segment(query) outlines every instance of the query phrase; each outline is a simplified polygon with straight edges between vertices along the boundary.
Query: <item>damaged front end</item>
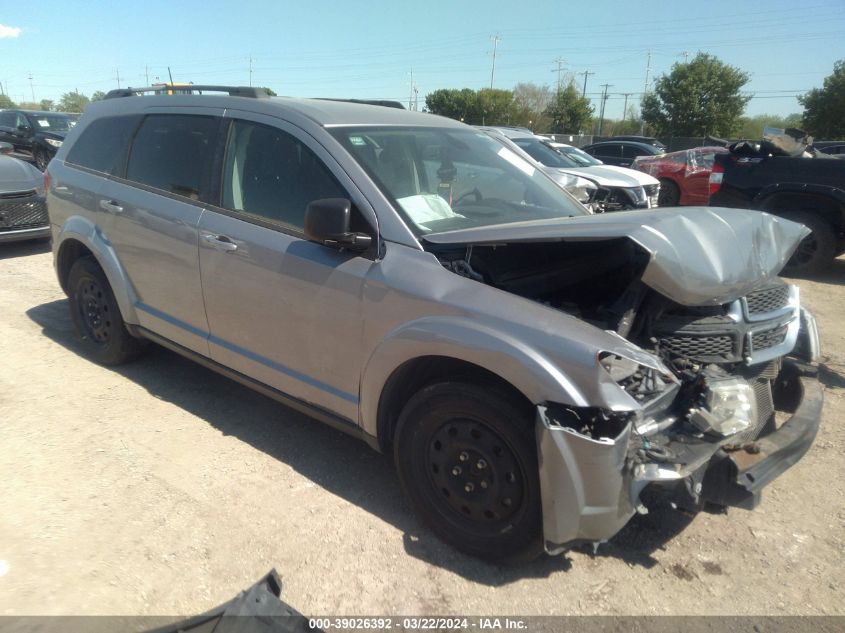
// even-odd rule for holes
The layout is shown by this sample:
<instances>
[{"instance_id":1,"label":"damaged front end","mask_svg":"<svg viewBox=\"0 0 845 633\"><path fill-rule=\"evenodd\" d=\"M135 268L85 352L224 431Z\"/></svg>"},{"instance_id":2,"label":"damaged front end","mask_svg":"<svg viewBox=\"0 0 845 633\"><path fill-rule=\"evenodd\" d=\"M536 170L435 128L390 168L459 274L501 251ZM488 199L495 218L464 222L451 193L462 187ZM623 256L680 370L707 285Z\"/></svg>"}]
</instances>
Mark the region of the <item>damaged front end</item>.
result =
<instances>
[{"instance_id":1,"label":"damaged front end","mask_svg":"<svg viewBox=\"0 0 845 633\"><path fill-rule=\"evenodd\" d=\"M706 503L753 509L759 501L762 488L799 460L812 444L818 429L822 406L822 392L815 375L812 350L818 350L818 336L811 316L802 310L803 318L796 320L797 349L803 358L792 356L750 364L721 364L687 361L685 370L667 376L617 356L606 355L598 361L623 389L642 404L638 410L622 412L548 404L537 408L536 432L539 455L545 546L553 554L583 542L601 543L616 534L636 512L648 512L639 497L646 488L659 489L678 506L695 512Z\"/></svg>"}]
</instances>

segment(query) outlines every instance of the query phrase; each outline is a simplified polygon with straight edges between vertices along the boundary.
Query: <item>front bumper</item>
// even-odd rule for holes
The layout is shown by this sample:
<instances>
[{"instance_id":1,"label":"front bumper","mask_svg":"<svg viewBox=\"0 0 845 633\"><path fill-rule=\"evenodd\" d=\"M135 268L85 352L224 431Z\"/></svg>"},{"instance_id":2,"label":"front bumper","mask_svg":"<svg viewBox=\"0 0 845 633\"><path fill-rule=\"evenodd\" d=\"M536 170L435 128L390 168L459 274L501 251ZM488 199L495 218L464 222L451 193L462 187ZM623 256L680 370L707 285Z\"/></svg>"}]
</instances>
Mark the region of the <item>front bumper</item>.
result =
<instances>
[{"instance_id":1,"label":"front bumper","mask_svg":"<svg viewBox=\"0 0 845 633\"><path fill-rule=\"evenodd\" d=\"M649 485L667 487L686 496L693 505L706 501L721 505L753 508L758 502L761 489L798 461L811 446L820 425L823 397L812 366L787 359L774 384L778 409L793 413L785 423L754 441L738 446L728 437L717 441L682 435L668 445L675 459L635 464L630 456L632 425L628 424L616 438L592 439L573 430L555 424L546 406L539 406L536 422L545 547L548 553L555 554L580 543L605 541L615 535L640 507L639 494Z\"/></svg>"},{"instance_id":2,"label":"front bumper","mask_svg":"<svg viewBox=\"0 0 845 633\"><path fill-rule=\"evenodd\" d=\"M0 243L15 242L20 241L51 238L51 229L49 225L45 225L47 226L22 229L0 231Z\"/></svg>"}]
</instances>

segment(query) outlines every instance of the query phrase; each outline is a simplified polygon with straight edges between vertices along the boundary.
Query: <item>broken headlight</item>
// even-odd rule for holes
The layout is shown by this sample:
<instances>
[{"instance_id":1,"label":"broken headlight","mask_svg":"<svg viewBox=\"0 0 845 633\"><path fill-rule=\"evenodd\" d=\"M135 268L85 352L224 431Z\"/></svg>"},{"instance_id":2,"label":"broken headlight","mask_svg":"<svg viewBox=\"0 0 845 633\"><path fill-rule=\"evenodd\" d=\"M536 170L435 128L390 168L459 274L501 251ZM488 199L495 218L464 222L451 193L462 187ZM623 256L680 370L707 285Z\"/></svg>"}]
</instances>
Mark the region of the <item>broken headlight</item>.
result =
<instances>
[{"instance_id":1,"label":"broken headlight","mask_svg":"<svg viewBox=\"0 0 845 633\"><path fill-rule=\"evenodd\" d=\"M712 377L707 379L706 386L701 396L702 406L691 411L690 423L703 432L729 436L749 428L755 422L757 413L755 394L750 384L741 378L733 377Z\"/></svg>"}]
</instances>

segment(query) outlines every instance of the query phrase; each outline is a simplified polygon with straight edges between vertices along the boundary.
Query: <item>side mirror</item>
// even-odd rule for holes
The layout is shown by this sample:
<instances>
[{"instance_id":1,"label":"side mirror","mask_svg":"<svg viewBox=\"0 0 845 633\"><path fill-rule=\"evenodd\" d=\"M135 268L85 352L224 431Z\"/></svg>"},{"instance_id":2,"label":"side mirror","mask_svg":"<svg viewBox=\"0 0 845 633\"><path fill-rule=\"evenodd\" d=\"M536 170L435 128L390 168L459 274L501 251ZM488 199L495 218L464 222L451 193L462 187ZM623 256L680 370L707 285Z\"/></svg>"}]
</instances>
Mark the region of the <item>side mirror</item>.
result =
<instances>
[{"instance_id":1,"label":"side mirror","mask_svg":"<svg viewBox=\"0 0 845 633\"><path fill-rule=\"evenodd\" d=\"M13 150L13 145L9 143L5 142L0 142L0 155L4 155L11 154Z\"/></svg>"},{"instance_id":2,"label":"side mirror","mask_svg":"<svg viewBox=\"0 0 845 633\"><path fill-rule=\"evenodd\" d=\"M334 248L361 251L367 250L372 243L372 237L366 234L350 232L351 203L348 199L338 198L328 198L314 201L308 204L305 215L304 230L307 239Z\"/></svg>"}]
</instances>

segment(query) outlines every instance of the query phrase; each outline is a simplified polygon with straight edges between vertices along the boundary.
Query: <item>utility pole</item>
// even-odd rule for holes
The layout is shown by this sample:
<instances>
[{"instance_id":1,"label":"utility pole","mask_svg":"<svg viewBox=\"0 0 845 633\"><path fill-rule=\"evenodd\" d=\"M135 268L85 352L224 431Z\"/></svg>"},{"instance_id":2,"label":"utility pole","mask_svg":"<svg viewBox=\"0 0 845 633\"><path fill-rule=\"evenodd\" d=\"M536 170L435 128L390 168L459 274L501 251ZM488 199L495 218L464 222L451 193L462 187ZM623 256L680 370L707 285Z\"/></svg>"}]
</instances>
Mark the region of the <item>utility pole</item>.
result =
<instances>
[{"instance_id":1,"label":"utility pole","mask_svg":"<svg viewBox=\"0 0 845 633\"><path fill-rule=\"evenodd\" d=\"M120 78L119 69L120 68L116 69L116 76L117 86L119 90L121 86Z\"/></svg>"},{"instance_id":2,"label":"utility pole","mask_svg":"<svg viewBox=\"0 0 845 633\"><path fill-rule=\"evenodd\" d=\"M253 68L253 57L252 59L251 54L250 52L249 61L249 86L252 86Z\"/></svg>"},{"instance_id":3,"label":"utility pole","mask_svg":"<svg viewBox=\"0 0 845 633\"><path fill-rule=\"evenodd\" d=\"M587 71L583 71L585 72L578 73L576 74L582 75L584 76L584 80L582 92L582 97L584 97L586 92L587 80L588 76L595 74L595 72Z\"/></svg>"},{"instance_id":4,"label":"utility pole","mask_svg":"<svg viewBox=\"0 0 845 633\"><path fill-rule=\"evenodd\" d=\"M557 72L558 76L557 85L557 91L560 92L562 88L562 72L563 66L567 60L559 57L553 61L557 64L557 69L550 72Z\"/></svg>"},{"instance_id":5,"label":"utility pole","mask_svg":"<svg viewBox=\"0 0 845 633\"><path fill-rule=\"evenodd\" d=\"M602 136L603 120L605 111L605 107L606 101L608 97L607 93L607 89L613 85L610 84L603 84L604 89L602 98L602 102L600 112L600 118L597 136Z\"/></svg>"},{"instance_id":6,"label":"utility pole","mask_svg":"<svg viewBox=\"0 0 845 633\"><path fill-rule=\"evenodd\" d=\"M682 51L679 56L683 56L684 58L684 62L685 64L688 63L688 59L689 53L688 51Z\"/></svg>"},{"instance_id":7,"label":"utility pole","mask_svg":"<svg viewBox=\"0 0 845 633\"><path fill-rule=\"evenodd\" d=\"M146 81L145 86L148 87L150 86L149 77L149 70L147 65L145 65L145 77Z\"/></svg>"},{"instance_id":8,"label":"utility pole","mask_svg":"<svg viewBox=\"0 0 845 633\"><path fill-rule=\"evenodd\" d=\"M646 74L643 95L643 99L647 98L648 92L649 79L651 68L651 50L649 49L648 53ZM641 119L640 131L640 135L644 135L645 124L644 120Z\"/></svg>"},{"instance_id":9,"label":"utility pole","mask_svg":"<svg viewBox=\"0 0 845 633\"><path fill-rule=\"evenodd\" d=\"M623 109L623 121L627 119L627 104L629 96L631 96L635 93L623 93L623 94L625 98Z\"/></svg>"},{"instance_id":10,"label":"utility pole","mask_svg":"<svg viewBox=\"0 0 845 633\"><path fill-rule=\"evenodd\" d=\"M497 44L501 37L497 34L491 38L494 45L492 57L492 63L490 84L490 88L492 91L493 85L495 68L495 64L497 49Z\"/></svg>"},{"instance_id":11,"label":"utility pole","mask_svg":"<svg viewBox=\"0 0 845 633\"><path fill-rule=\"evenodd\" d=\"M410 75L410 90L408 106L409 111L414 109L414 95L416 91L414 80L413 72L413 68L411 68Z\"/></svg>"},{"instance_id":12,"label":"utility pole","mask_svg":"<svg viewBox=\"0 0 845 633\"><path fill-rule=\"evenodd\" d=\"M30 83L32 100L33 104L35 101L34 89L33 84L33 77L31 71L28 76L29 83Z\"/></svg>"}]
</instances>

